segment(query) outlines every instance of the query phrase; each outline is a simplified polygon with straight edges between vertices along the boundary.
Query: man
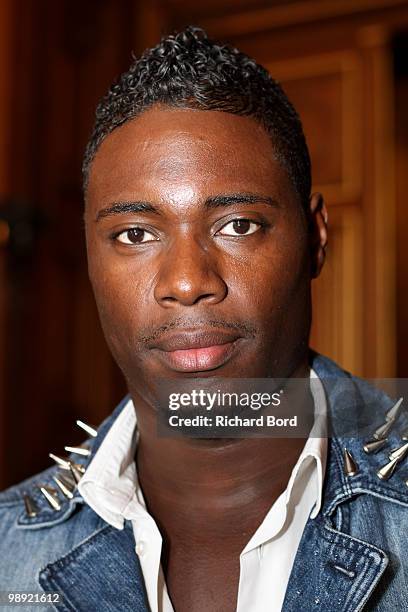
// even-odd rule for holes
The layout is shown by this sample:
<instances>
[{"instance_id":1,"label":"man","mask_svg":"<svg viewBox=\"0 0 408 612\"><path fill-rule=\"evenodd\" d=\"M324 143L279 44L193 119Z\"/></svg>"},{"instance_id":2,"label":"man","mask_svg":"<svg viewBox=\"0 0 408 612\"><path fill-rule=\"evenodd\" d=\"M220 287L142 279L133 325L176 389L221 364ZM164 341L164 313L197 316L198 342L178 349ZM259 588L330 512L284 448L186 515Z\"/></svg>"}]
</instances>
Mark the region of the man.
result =
<instances>
[{"instance_id":1,"label":"man","mask_svg":"<svg viewBox=\"0 0 408 612\"><path fill-rule=\"evenodd\" d=\"M389 398L341 370L329 359L310 353L308 346L311 317L310 285L324 264L327 236L325 207L320 194L311 195L310 159L298 116L277 83L258 64L236 50L210 42L200 29L188 28L147 51L113 86L98 107L96 124L85 155L84 170L86 233L90 275L106 340L127 381L129 395L97 431L85 427L91 435L84 447L73 449L69 459L55 458L58 465L0 495L0 589L47 594L46 604L59 610L222 612L376 610L383 612L406 609L408 573L406 538L408 495L402 450L389 468L388 452L404 446L396 420L396 409ZM206 379L311 378L314 409L348 420L370 405L373 430L386 423L388 442L383 427L366 449L360 437L255 437L199 439L185 436L158 436L155 402L162 380L178 381L192 378Z\"/></svg>"}]
</instances>

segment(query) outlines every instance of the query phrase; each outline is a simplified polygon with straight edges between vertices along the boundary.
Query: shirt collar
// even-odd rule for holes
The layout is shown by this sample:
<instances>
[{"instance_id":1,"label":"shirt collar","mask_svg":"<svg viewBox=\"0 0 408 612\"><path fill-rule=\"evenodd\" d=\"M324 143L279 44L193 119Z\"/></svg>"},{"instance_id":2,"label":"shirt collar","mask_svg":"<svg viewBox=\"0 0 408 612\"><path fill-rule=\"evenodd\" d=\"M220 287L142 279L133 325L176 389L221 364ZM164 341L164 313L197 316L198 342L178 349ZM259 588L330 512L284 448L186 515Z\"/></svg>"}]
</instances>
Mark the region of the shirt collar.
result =
<instances>
[{"instance_id":1,"label":"shirt collar","mask_svg":"<svg viewBox=\"0 0 408 612\"><path fill-rule=\"evenodd\" d=\"M134 494L137 487L136 465L134 460L137 443L136 415L133 403L130 398L119 414L112 425L78 485L79 492L87 504L108 523L117 528L122 529L124 524L123 512Z\"/></svg>"},{"instance_id":2,"label":"shirt collar","mask_svg":"<svg viewBox=\"0 0 408 612\"><path fill-rule=\"evenodd\" d=\"M316 463L317 474L316 487L316 502L311 514L311 518L315 518L320 511L322 504L322 499L323 483L326 469L327 451L328 442L325 436L327 415L327 403L324 388L320 380L315 371L312 368L310 372L311 386L311 391L314 402L314 424L308 438L296 464L293 469L286 492L286 500L288 504L295 482L302 472L302 467L308 462L311 457Z\"/></svg>"}]
</instances>

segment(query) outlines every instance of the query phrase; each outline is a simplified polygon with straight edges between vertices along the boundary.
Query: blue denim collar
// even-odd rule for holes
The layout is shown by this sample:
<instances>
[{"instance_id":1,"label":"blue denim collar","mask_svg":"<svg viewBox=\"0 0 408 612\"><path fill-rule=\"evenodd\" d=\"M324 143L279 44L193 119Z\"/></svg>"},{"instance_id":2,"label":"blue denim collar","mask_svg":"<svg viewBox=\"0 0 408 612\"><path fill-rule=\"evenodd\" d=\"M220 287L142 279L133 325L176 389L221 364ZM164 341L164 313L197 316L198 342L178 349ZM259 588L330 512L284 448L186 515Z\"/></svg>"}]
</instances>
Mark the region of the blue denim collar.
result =
<instances>
[{"instance_id":1,"label":"blue denim collar","mask_svg":"<svg viewBox=\"0 0 408 612\"><path fill-rule=\"evenodd\" d=\"M387 450L374 454L366 454L363 449L366 439L358 435L346 436L336 435L330 440L322 508L323 515L330 516L338 505L354 496L364 493L384 498L408 507L408 487L405 482L408 477L408 466L401 465L389 480L380 480L376 472L388 462ZM353 376L338 367L334 362L320 355L312 354L312 365L326 390L329 413L336 422L348 419L351 428L355 427L357 432L359 420L367 405L371 408L372 432L384 422L386 413L393 404L393 400L384 393L363 380ZM344 449L349 450L358 466L358 472L354 477L346 476L344 470ZM396 430L389 435L388 450L402 445ZM347 381L346 386L342 381Z\"/></svg>"}]
</instances>

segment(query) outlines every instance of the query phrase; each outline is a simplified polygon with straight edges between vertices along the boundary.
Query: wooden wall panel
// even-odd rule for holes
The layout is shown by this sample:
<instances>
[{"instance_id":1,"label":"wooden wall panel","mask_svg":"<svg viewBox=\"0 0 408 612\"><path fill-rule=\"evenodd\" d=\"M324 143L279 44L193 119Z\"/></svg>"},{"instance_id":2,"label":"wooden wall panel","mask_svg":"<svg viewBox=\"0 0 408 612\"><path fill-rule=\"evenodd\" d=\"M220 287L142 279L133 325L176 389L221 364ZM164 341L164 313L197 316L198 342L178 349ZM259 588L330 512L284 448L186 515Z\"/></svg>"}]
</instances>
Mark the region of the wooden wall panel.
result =
<instances>
[{"instance_id":1,"label":"wooden wall panel","mask_svg":"<svg viewBox=\"0 0 408 612\"><path fill-rule=\"evenodd\" d=\"M364 353L365 375L369 377L392 377L396 375L396 264L396 204L395 179L394 87L392 49L392 31L389 26L378 24L371 24L357 29L356 34L357 43L361 50L363 65L364 186L362 206L364 211L364 299L365 315L364 320L365 330Z\"/></svg>"},{"instance_id":2,"label":"wooden wall panel","mask_svg":"<svg viewBox=\"0 0 408 612\"><path fill-rule=\"evenodd\" d=\"M329 205L356 200L360 194L361 186L361 137L361 119L362 115L361 100L361 63L357 54L350 52L334 52L283 61L268 63L266 66L272 75L279 80L301 117L313 164L313 189L323 193Z\"/></svg>"},{"instance_id":3,"label":"wooden wall panel","mask_svg":"<svg viewBox=\"0 0 408 612\"><path fill-rule=\"evenodd\" d=\"M361 243L361 217L360 200L362 185L362 121L361 90L362 66L358 53L349 51L339 51L269 63L265 67L279 80L301 117L312 160L313 178L313 190L323 193L329 213L329 246L327 262L320 279L313 283L313 304L314 312L311 342L315 349L328 355L349 369L359 374L364 372L363 353L364 336L361 315L363 299L363 267Z\"/></svg>"},{"instance_id":4,"label":"wooden wall panel","mask_svg":"<svg viewBox=\"0 0 408 612\"><path fill-rule=\"evenodd\" d=\"M9 303L8 299L9 293L7 267L7 247L9 240L9 223L3 219L2 211L10 192L10 161L9 150L11 137L10 124L10 116L12 105L12 87L11 89L13 32L14 17L12 0L4 0L0 5L0 487L6 479L7 466L6 462L5 443L7 435L6 426L6 365L7 361L6 344Z\"/></svg>"},{"instance_id":5,"label":"wooden wall panel","mask_svg":"<svg viewBox=\"0 0 408 612\"><path fill-rule=\"evenodd\" d=\"M77 443L84 437L75 424L76 417L98 423L110 412L125 390L104 341L87 275L83 222L83 201L81 185L81 163L84 147L89 135L97 102L112 81L131 62L133 2L120 6L113 0L91 0L87 3L75 0L51 3L46 0L18 0L18 19L12 61L18 67L14 108L18 121L13 123L13 137L10 155L13 160L11 182L12 210L21 212L22 219L34 236L28 251L9 250L10 285L7 324L7 361L4 370L7 380L7 436L3 449L9 458L7 465L7 483L15 482L50 465L49 452L63 453L63 444ZM17 440L21 441L18 454L15 449Z\"/></svg>"},{"instance_id":6,"label":"wooden wall panel","mask_svg":"<svg viewBox=\"0 0 408 612\"><path fill-rule=\"evenodd\" d=\"M346 367L355 374L364 375L363 354L364 333L363 326L363 285L362 281L363 269L362 246L360 238L362 227L362 215L358 206L348 205L331 208L329 212L330 239L325 266L320 278L312 283L313 306L314 304L311 345Z\"/></svg>"},{"instance_id":7,"label":"wooden wall panel","mask_svg":"<svg viewBox=\"0 0 408 612\"><path fill-rule=\"evenodd\" d=\"M408 247L408 203L407 199L408 187L408 123L407 119L408 97L408 32L397 40L395 49L396 57L396 111L395 115L396 147L396 191L397 213L397 234L396 238L397 250L397 367L398 376L408 378Z\"/></svg>"}]
</instances>

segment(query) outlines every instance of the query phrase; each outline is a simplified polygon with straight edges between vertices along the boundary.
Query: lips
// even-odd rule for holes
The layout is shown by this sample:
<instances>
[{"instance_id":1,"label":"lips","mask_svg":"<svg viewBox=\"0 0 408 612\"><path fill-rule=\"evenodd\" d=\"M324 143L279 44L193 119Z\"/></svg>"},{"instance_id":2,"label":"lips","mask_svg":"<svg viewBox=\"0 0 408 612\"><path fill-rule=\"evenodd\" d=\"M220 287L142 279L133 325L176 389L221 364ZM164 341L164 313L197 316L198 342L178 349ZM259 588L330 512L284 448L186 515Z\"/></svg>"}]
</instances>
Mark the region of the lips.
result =
<instances>
[{"instance_id":1,"label":"lips","mask_svg":"<svg viewBox=\"0 0 408 612\"><path fill-rule=\"evenodd\" d=\"M191 330L182 332L171 333L161 338L151 347L158 355L161 360L165 362L167 366L174 370L181 372L194 372L210 370L217 368L225 364L231 357L235 350L240 339L238 334L228 331L200 330Z\"/></svg>"}]
</instances>

